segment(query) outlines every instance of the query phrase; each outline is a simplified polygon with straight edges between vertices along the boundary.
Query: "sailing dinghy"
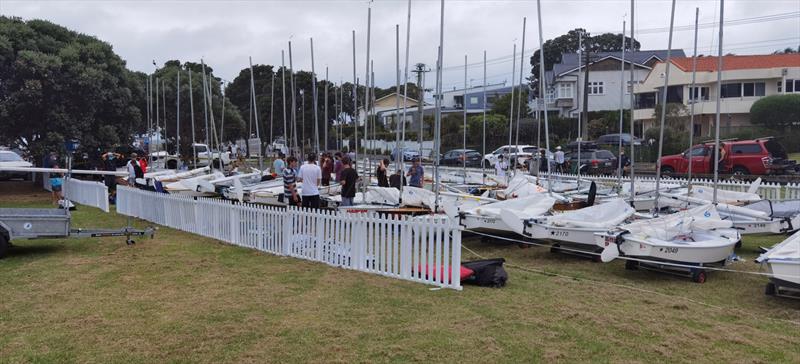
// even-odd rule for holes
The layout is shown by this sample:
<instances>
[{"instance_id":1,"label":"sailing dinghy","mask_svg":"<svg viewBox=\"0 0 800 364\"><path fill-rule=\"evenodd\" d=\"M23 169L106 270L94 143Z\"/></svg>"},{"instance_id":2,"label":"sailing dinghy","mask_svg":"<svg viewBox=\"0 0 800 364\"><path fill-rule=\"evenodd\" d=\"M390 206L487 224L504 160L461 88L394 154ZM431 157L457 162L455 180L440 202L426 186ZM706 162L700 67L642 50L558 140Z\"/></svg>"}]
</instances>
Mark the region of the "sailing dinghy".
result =
<instances>
[{"instance_id":1,"label":"sailing dinghy","mask_svg":"<svg viewBox=\"0 0 800 364\"><path fill-rule=\"evenodd\" d=\"M757 263L766 264L771 275L765 291L766 295L779 295L783 296L790 292L794 293L793 297L800 297L800 232L796 232L788 238L762 254L756 261Z\"/></svg>"}]
</instances>

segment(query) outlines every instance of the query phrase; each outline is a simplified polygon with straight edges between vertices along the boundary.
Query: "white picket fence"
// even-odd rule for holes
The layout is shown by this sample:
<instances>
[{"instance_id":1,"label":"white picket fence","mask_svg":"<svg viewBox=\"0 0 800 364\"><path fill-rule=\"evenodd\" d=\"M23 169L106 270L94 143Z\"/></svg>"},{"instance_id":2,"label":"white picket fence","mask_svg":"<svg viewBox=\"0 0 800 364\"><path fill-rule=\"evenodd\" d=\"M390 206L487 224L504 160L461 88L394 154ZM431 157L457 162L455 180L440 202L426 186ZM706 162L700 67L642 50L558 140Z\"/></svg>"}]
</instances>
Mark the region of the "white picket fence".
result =
<instances>
[{"instance_id":1,"label":"white picket fence","mask_svg":"<svg viewBox=\"0 0 800 364\"><path fill-rule=\"evenodd\" d=\"M403 216L380 216L374 213L352 214L292 207L283 208L249 204L237 204L223 200L164 194L119 186L117 192L117 212L180 230L220 240L232 244L270 253L325 263L334 266L406 280L460 290L461 230L456 221L445 218L411 218Z\"/></svg>"},{"instance_id":2,"label":"white picket fence","mask_svg":"<svg viewBox=\"0 0 800 364\"><path fill-rule=\"evenodd\" d=\"M70 178L65 178L63 184L63 194L70 201L81 204L98 208L105 212L109 212L109 207L108 188L103 183L94 181L87 181Z\"/></svg>"}]
</instances>

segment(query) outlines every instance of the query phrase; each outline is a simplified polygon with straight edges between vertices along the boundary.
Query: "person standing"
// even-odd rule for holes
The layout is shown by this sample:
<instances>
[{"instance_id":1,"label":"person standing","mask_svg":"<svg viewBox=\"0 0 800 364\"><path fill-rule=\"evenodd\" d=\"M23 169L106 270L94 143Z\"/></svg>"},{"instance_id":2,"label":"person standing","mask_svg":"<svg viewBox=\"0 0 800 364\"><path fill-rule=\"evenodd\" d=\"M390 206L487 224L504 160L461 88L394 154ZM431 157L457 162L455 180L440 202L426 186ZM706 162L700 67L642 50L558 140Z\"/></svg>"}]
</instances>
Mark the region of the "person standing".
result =
<instances>
[{"instance_id":1,"label":"person standing","mask_svg":"<svg viewBox=\"0 0 800 364\"><path fill-rule=\"evenodd\" d=\"M410 177L409 180L409 185L414 187L423 188L424 184L424 169L420 164L420 160L417 156L413 160L412 165L407 172L406 176Z\"/></svg>"},{"instance_id":2,"label":"person standing","mask_svg":"<svg viewBox=\"0 0 800 364\"><path fill-rule=\"evenodd\" d=\"M342 157L343 157L341 152L336 152L334 156L335 157L334 168L333 172L334 172L336 181L341 181L341 173L344 168L343 166Z\"/></svg>"},{"instance_id":3,"label":"person standing","mask_svg":"<svg viewBox=\"0 0 800 364\"><path fill-rule=\"evenodd\" d=\"M402 174L402 170L398 169L394 174L389 177L389 181L390 187L393 187L399 190L401 189L401 185L406 187L407 183L406 178Z\"/></svg>"},{"instance_id":4,"label":"person standing","mask_svg":"<svg viewBox=\"0 0 800 364\"><path fill-rule=\"evenodd\" d=\"M549 162L546 155L546 150L542 149L540 151L540 155L539 172L548 172L548 166Z\"/></svg>"},{"instance_id":5,"label":"person standing","mask_svg":"<svg viewBox=\"0 0 800 364\"><path fill-rule=\"evenodd\" d=\"M341 191L342 201L341 206L352 206L356 191L356 183L358 179L358 175L355 169L352 167L350 158L346 156L342 158L343 168L340 175L341 176L339 182L342 187Z\"/></svg>"},{"instance_id":6,"label":"person standing","mask_svg":"<svg viewBox=\"0 0 800 364\"><path fill-rule=\"evenodd\" d=\"M384 158L378 165L376 170L376 174L378 182L378 187L389 187L389 183L387 174L388 172L388 168L390 161Z\"/></svg>"},{"instance_id":7,"label":"person standing","mask_svg":"<svg viewBox=\"0 0 800 364\"><path fill-rule=\"evenodd\" d=\"M51 172L49 175L49 180L51 188L52 194L52 200L53 204L57 206L62 197L63 174L55 172ZM50 164L50 168L56 169L60 168L56 160Z\"/></svg>"},{"instance_id":8,"label":"person standing","mask_svg":"<svg viewBox=\"0 0 800 364\"><path fill-rule=\"evenodd\" d=\"M129 186L135 186L135 182L137 177L137 175L141 174L141 169L138 165L137 158L138 157L136 153L131 153L130 158L126 164L126 168L128 173L127 181ZM139 169L139 173L137 173L137 166Z\"/></svg>"},{"instance_id":9,"label":"person standing","mask_svg":"<svg viewBox=\"0 0 800 364\"><path fill-rule=\"evenodd\" d=\"M277 157L273 163L273 172L277 176L282 176L283 172L286 167L286 165L284 161L285 156L283 152L279 152Z\"/></svg>"},{"instance_id":10,"label":"person standing","mask_svg":"<svg viewBox=\"0 0 800 364\"><path fill-rule=\"evenodd\" d=\"M321 169L316 163L317 157L315 153L310 153L307 158L307 162L301 166L298 175L298 180L304 183L301 194L302 203L302 207L310 208L314 208L316 209L320 207L320 193L318 187L322 177Z\"/></svg>"},{"instance_id":11,"label":"person standing","mask_svg":"<svg viewBox=\"0 0 800 364\"><path fill-rule=\"evenodd\" d=\"M560 173L564 172L565 155L560 145L556 147L556 152L554 153L554 157L556 165L556 171Z\"/></svg>"},{"instance_id":12,"label":"person standing","mask_svg":"<svg viewBox=\"0 0 800 364\"><path fill-rule=\"evenodd\" d=\"M295 170L297 163L296 157L291 156L287 158L287 167L283 169L282 178L283 176L284 194L279 197L279 202L285 202L289 206L298 206L300 201L296 186L296 175Z\"/></svg>"},{"instance_id":13,"label":"person standing","mask_svg":"<svg viewBox=\"0 0 800 364\"><path fill-rule=\"evenodd\" d=\"M496 174L498 178L505 179L507 175L506 172L508 168L508 164L505 160L504 155L500 154L502 155L499 155L496 162L495 163Z\"/></svg>"},{"instance_id":14,"label":"person standing","mask_svg":"<svg viewBox=\"0 0 800 364\"><path fill-rule=\"evenodd\" d=\"M630 165L630 161L626 154L625 150L623 148L620 153L620 164L622 168L621 172L623 176L627 175L627 171L629 170Z\"/></svg>"},{"instance_id":15,"label":"person standing","mask_svg":"<svg viewBox=\"0 0 800 364\"><path fill-rule=\"evenodd\" d=\"M121 155L117 153L112 152L108 152L101 155L102 161L103 159L104 170L110 172L116 172L117 168L116 159L121 157ZM117 183L115 175L111 174L105 174L104 177L104 182L108 189L109 193L109 199L113 205L115 201Z\"/></svg>"},{"instance_id":16,"label":"person standing","mask_svg":"<svg viewBox=\"0 0 800 364\"><path fill-rule=\"evenodd\" d=\"M142 157L140 157L138 161L138 163L142 171L142 174L147 173L147 167L148 167L146 158Z\"/></svg>"},{"instance_id":17,"label":"person standing","mask_svg":"<svg viewBox=\"0 0 800 364\"><path fill-rule=\"evenodd\" d=\"M322 175L322 186L330 186L331 177L333 173L334 167L332 159L329 153L325 152L323 155L321 163Z\"/></svg>"}]
</instances>

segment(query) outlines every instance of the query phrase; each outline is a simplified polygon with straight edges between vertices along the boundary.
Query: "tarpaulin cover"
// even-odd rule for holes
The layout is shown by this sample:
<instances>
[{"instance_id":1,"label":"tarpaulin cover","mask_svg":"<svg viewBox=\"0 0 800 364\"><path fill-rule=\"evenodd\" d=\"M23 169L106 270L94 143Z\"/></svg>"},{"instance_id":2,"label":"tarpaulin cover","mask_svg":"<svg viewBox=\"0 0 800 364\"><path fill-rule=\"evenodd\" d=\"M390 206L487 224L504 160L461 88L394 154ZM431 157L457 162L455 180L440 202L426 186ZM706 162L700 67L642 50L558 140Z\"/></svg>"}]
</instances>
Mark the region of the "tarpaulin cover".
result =
<instances>
[{"instance_id":1,"label":"tarpaulin cover","mask_svg":"<svg viewBox=\"0 0 800 364\"><path fill-rule=\"evenodd\" d=\"M718 228L728 228L732 226L732 222L728 220L722 220L719 215L714 205L708 204L672 214L652 219L639 221L621 226L621 228L637 236L652 237L667 241L671 240L677 236L691 234L694 229L707 230Z\"/></svg>"},{"instance_id":2,"label":"tarpaulin cover","mask_svg":"<svg viewBox=\"0 0 800 364\"><path fill-rule=\"evenodd\" d=\"M617 198L601 204L548 217L547 221L554 226L590 228L611 228L621 223L634 214L635 210L626 202L621 199Z\"/></svg>"}]
</instances>

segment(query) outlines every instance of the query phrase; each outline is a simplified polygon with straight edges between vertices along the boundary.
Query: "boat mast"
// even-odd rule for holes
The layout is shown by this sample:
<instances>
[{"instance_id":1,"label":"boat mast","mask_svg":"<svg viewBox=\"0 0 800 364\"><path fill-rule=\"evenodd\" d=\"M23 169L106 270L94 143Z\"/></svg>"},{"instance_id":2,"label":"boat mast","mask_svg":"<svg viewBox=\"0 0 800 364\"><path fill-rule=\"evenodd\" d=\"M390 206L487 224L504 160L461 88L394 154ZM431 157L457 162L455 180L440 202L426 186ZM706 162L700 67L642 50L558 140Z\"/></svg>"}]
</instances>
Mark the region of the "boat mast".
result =
<instances>
[{"instance_id":1,"label":"boat mast","mask_svg":"<svg viewBox=\"0 0 800 364\"><path fill-rule=\"evenodd\" d=\"M401 169L400 165L402 157L402 149L399 149L400 137L400 128L401 120L399 119L400 101L400 56L399 33L399 24L396 24L396 67L395 71L396 75L396 108L394 113L395 117L394 118L396 122L395 125L396 129L395 134L395 146L394 150L399 152L401 157L395 159L396 169Z\"/></svg>"},{"instance_id":2,"label":"boat mast","mask_svg":"<svg viewBox=\"0 0 800 364\"><path fill-rule=\"evenodd\" d=\"M689 151L687 156L688 160L688 187L687 185L688 194L691 194L692 188L692 172L693 158L692 153L694 133L695 104L698 100L699 94L700 94L696 88L697 49L698 31L699 7L697 7L695 17L694 46L694 50L692 62L692 81L689 89L690 103L689 143Z\"/></svg>"},{"instance_id":3,"label":"boat mast","mask_svg":"<svg viewBox=\"0 0 800 364\"><path fill-rule=\"evenodd\" d=\"M180 80L181 68L179 65L177 68L176 95L176 152L176 156L180 157Z\"/></svg>"},{"instance_id":4,"label":"boat mast","mask_svg":"<svg viewBox=\"0 0 800 364\"><path fill-rule=\"evenodd\" d=\"M631 146L630 161L631 165L630 170L630 203L633 208L635 195L635 146L633 142L633 138L635 137L635 122L634 118L635 98L635 69L634 56L635 49L634 26L635 11L634 0L631 0L631 24L630 28L631 50L630 75L630 82L631 86L630 97L630 133L632 138Z\"/></svg>"},{"instance_id":5,"label":"boat mast","mask_svg":"<svg viewBox=\"0 0 800 364\"><path fill-rule=\"evenodd\" d=\"M169 154L168 150L167 125L166 108L167 110L166 103L166 81L162 79L162 89L161 87L162 95L162 104L164 127L164 146L165 156ZM166 163L166 160L163 161Z\"/></svg>"},{"instance_id":6,"label":"boat mast","mask_svg":"<svg viewBox=\"0 0 800 364\"><path fill-rule=\"evenodd\" d=\"M253 113L255 121L256 129L256 139L258 139L258 146L259 170L263 170L263 154L261 148L261 144L260 131L257 107L256 97L256 93L254 81L254 72L252 64L252 57L249 57L250 74L251 92L252 97ZM221 139L224 132L224 113L225 101L223 95L222 102L222 116ZM249 144L250 144L248 139L248 151L249 149ZM222 86L221 89L222 92Z\"/></svg>"},{"instance_id":7,"label":"boat mast","mask_svg":"<svg viewBox=\"0 0 800 364\"><path fill-rule=\"evenodd\" d=\"M354 144L351 149L354 151L354 159L352 163L357 164L358 152L358 107L357 109L358 101L357 89L358 87L358 80L356 72L356 35L355 30L352 31L353 49L353 86L352 90L353 96L353 114L351 118L354 124ZM353 169L358 169L354 164ZM350 151L350 145L347 151Z\"/></svg>"},{"instance_id":8,"label":"boat mast","mask_svg":"<svg viewBox=\"0 0 800 364\"><path fill-rule=\"evenodd\" d=\"M715 118L716 122L715 129L715 143L714 162L715 166L714 171L713 204L717 205L718 201L717 196L719 173L719 150L720 128L720 110L722 77L723 59L723 33L724 11L724 0L720 0L720 17L719 21L720 25L719 30L718 53L717 86L717 94Z\"/></svg>"},{"instance_id":9,"label":"boat mast","mask_svg":"<svg viewBox=\"0 0 800 364\"><path fill-rule=\"evenodd\" d=\"M197 167L197 156L196 149L193 144L196 142L195 123L193 100L192 75L193 71L187 67L188 72L189 76L189 86L188 93L189 91L190 113L191 123L192 141L191 146L193 158L193 167Z\"/></svg>"},{"instance_id":10,"label":"boat mast","mask_svg":"<svg viewBox=\"0 0 800 364\"><path fill-rule=\"evenodd\" d=\"M324 117L323 121L324 127L324 150L328 152L328 125L329 121L328 116L328 102L329 84L328 79L329 75L328 70L328 66L326 66L325 78L324 111Z\"/></svg>"},{"instance_id":11,"label":"boat mast","mask_svg":"<svg viewBox=\"0 0 800 364\"><path fill-rule=\"evenodd\" d=\"M283 123L283 127L284 147L289 154L289 149L288 128L287 124L286 95L286 86L285 73L286 69L285 64L285 54L284 50L281 50L281 58L282 64L281 68L282 78L282 87Z\"/></svg>"},{"instance_id":12,"label":"boat mast","mask_svg":"<svg viewBox=\"0 0 800 364\"><path fill-rule=\"evenodd\" d=\"M483 105L482 126L482 156L486 156L486 116L487 100L486 93L487 67L486 50L484 50L483 55L483 92L483 100L482 107ZM485 185L486 175L485 164L481 160L482 176L483 182Z\"/></svg>"},{"instance_id":13,"label":"boat mast","mask_svg":"<svg viewBox=\"0 0 800 364\"><path fill-rule=\"evenodd\" d=\"M270 105L270 130L269 128L270 135L269 140L270 146L274 141L273 135L274 129L274 89L275 79L276 75L273 67L272 74L271 87L270 100L271 104Z\"/></svg>"},{"instance_id":14,"label":"boat mast","mask_svg":"<svg viewBox=\"0 0 800 364\"><path fill-rule=\"evenodd\" d=\"M514 83L516 76L516 42L513 46L512 61L512 76L510 84L511 84L510 97L509 119L508 142L509 148L514 148L514 152L516 156L516 146L512 146L512 136L514 124ZM516 160L509 160L509 164L513 171L516 169ZM510 159L511 156L509 152L507 157ZM509 178L507 175L507 179Z\"/></svg>"},{"instance_id":15,"label":"boat mast","mask_svg":"<svg viewBox=\"0 0 800 364\"><path fill-rule=\"evenodd\" d=\"M577 167L576 171L577 175L577 182L578 188L580 188L581 172L581 155L582 133L581 135L582 127L582 114L580 106L581 98L580 99L581 79L581 67L583 63L582 37L584 32L582 29L579 34L578 56L579 54L579 66L577 74L576 91L576 103L578 107L578 115L577 119L578 125L577 142ZM546 112L546 100L545 102L545 114ZM538 110L537 112L537 118L538 116ZM540 148L540 145L536 146Z\"/></svg>"},{"instance_id":16,"label":"boat mast","mask_svg":"<svg viewBox=\"0 0 800 364\"><path fill-rule=\"evenodd\" d=\"M663 150L663 140L667 103L667 98L670 72L671 66L671 53L673 34L674 19L675 5L676 1L672 0L670 22L670 27L667 54L665 64L665 72L664 85L662 91L662 97L659 134L659 143L656 168L656 176L655 197L653 214L656 215L659 210L660 185L661 171L661 158Z\"/></svg>"},{"instance_id":17,"label":"boat mast","mask_svg":"<svg viewBox=\"0 0 800 364\"><path fill-rule=\"evenodd\" d=\"M522 43L520 51L520 62L519 85L517 108L517 121L515 133L515 144L517 148L515 148L515 161L518 160L518 156L519 152L518 147L519 145L519 132L521 116L521 112L523 103L522 99L523 87L523 81L524 59L524 55L526 36L526 17L523 17ZM516 168L514 168L514 176L516 173ZM513 87L512 90L513 93Z\"/></svg>"},{"instance_id":18,"label":"boat mast","mask_svg":"<svg viewBox=\"0 0 800 364\"><path fill-rule=\"evenodd\" d=\"M409 0L407 4L407 22L406 33L405 56L404 64L403 87L403 108L401 122L401 144L399 150L404 150L405 142L405 129L407 108L408 88L408 74L409 60L410 38L411 8L411 0ZM399 202L402 202L402 194L404 187L402 181L404 170L404 162L403 158L398 158L400 161L400 168L401 173L400 184L400 195ZM424 101L418 99L418 103ZM421 145L420 143L420 155L421 153Z\"/></svg>"},{"instance_id":19,"label":"boat mast","mask_svg":"<svg viewBox=\"0 0 800 364\"><path fill-rule=\"evenodd\" d=\"M540 86L543 91L546 87L546 79L544 78L545 72L544 53L541 14L541 0L537 0L537 9L539 33L540 59ZM547 158L546 153L550 150L549 139L549 125L547 112L545 110L544 114L545 128L545 142L546 146L545 163L547 163L547 177L548 193L552 193L551 189L550 172L550 164Z\"/></svg>"},{"instance_id":20,"label":"boat mast","mask_svg":"<svg viewBox=\"0 0 800 364\"><path fill-rule=\"evenodd\" d=\"M370 111L370 84L371 60L370 56L371 34L371 0L368 5L368 17L367 28L366 43L365 74L365 84L364 107L365 111L364 130L364 136L365 142L369 137L368 131ZM367 169L367 180L362 186L362 198L365 198L367 186L371 183L371 162L369 158L369 153L365 151L365 166Z\"/></svg>"},{"instance_id":21,"label":"boat mast","mask_svg":"<svg viewBox=\"0 0 800 364\"><path fill-rule=\"evenodd\" d=\"M317 79L315 71L314 53L313 36L310 40L311 58L312 80L312 100L314 123L315 145L315 151L319 156L320 150L319 132L318 111L318 106Z\"/></svg>"},{"instance_id":22,"label":"boat mast","mask_svg":"<svg viewBox=\"0 0 800 364\"><path fill-rule=\"evenodd\" d=\"M291 102L291 115L292 141L293 145L292 149L294 154L297 150L297 140L296 117L296 111L297 107L296 102L296 97L294 77L292 57L292 53L291 40L288 43L289 62L290 80ZM302 153L300 153L300 157L302 160Z\"/></svg>"},{"instance_id":23,"label":"boat mast","mask_svg":"<svg viewBox=\"0 0 800 364\"><path fill-rule=\"evenodd\" d=\"M160 152L160 146L164 139L161 137L161 133L159 121L160 116L158 96L159 92L159 80L156 76L155 83L155 92L154 96L155 106L155 131L158 131L158 138L159 142L156 147L156 152Z\"/></svg>"},{"instance_id":24,"label":"boat mast","mask_svg":"<svg viewBox=\"0 0 800 364\"><path fill-rule=\"evenodd\" d=\"M626 39L625 41L626 23L624 19L621 36L621 55L620 78L620 96L619 119L619 127L618 150L618 168L617 172L618 176L617 181L617 187L621 189L623 170L623 168L621 156L623 151L622 134L624 130L624 92L626 87L624 78L625 74L625 53ZM633 139L631 139L631 146L633 143Z\"/></svg>"},{"instance_id":25,"label":"boat mast","mask_svg":"<svg viewBox=\"0 0 800 364\"><path fill-rule=\"evenodd\" d=\"M202 73L202 82L203 100L204 112L205 134L205 143L210 152L209 136L208 113L207 105L206 80L206 76L204 60L201 57ZM211 156L208 154L209 162Z\"/></svg>"},{"instance_id":26,"label":"boat mast","mask_svg":"<svg viewBox=\"0 0 800 364\"><path fill-rule=\"evenodd\" d=\"M467 81L467 77L468 59L465 53L464 60L464 89L462 98L463 122L463 135L462 142L463 154L463 158L462 162L464 175L463 178L463 182L466 186L467 181L466 158L466 144L467 122L467 88L468 86Z\"/></svg>"},{"instance_id":27,"label":"boat mast","mask_svg":"<svg viewBox=\"0 0 800 364\"><path fill-rule=\"evenodd\" d=\"M435 194L434 213L438 211L439 205L440 182L439 169L440 140L441 132L441 119L442 85L443 46L444 9L444 0L440 0L440 29L438 56L436 72L435 117L435 129L434 146L435 152L433 157L434 163L434 184ZM419 178L424 178L424 175Z\"/></svg>"}]
</instances>

